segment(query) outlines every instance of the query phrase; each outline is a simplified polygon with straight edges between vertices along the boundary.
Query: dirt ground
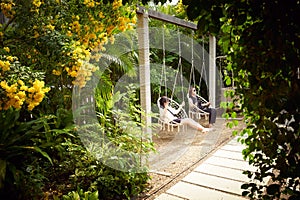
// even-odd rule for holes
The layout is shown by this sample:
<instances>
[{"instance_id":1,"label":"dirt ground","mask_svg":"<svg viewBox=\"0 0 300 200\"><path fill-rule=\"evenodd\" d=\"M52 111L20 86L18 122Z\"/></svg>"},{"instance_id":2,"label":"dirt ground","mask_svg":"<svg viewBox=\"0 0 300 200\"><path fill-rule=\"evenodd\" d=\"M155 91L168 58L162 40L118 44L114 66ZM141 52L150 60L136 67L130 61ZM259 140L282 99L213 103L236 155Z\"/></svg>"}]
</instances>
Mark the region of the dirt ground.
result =
<instances>
[{"instance_id":1,"label":"dirt ground","mask_svg":"<svg viewBox=\"0 0 300 200\"><path fill-rule=\"evenodd\" d=\"M226 119L218 118L216 123L213 127L212 130L205 134L191 129L180 130L179 132L175 128L173 132L157 129L157 134L153 133L153 141L157 149L157 153L150 156L150 174L153 179L149 182L148 191L141 195L138 200L146 199L150 200L153 199L168 189L173 185L179 181L201 163L207 157L231 139L233 130L242 130L244 124L240 121L239 125L231 129L226 126L227 122ZM204 126L208 126L207 120L201 119L200 123Z\"/></svg>"}]
</instances>

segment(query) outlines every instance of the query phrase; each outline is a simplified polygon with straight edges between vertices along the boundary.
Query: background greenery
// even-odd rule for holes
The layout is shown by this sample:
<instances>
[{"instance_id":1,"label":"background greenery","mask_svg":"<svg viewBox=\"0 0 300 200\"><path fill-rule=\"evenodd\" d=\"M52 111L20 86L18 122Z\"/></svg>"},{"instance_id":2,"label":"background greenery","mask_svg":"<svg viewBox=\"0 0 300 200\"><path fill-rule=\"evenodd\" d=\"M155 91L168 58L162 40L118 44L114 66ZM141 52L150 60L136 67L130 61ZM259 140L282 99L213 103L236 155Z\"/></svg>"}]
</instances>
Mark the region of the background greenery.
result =
<instances>
[{"instance_id":1,"label":"background greenery","mask_svg":"<svg viewBox=\"0 0 300 200\"><path fill-rule=\"evenodd\" d=\"M226 0L220 1L182 0L187 7L187 14L190 19L198 21L199 35L208 33L216 35L219 39L219 46L227 57L228 64L227 68L228 72L233 71L234 79L227 78L228 83L235 82L235 94L241 104L247 127L242 133L246 138L241 141L248 146L242 153L249 159L249 163L259 168L258 172L245 172L252 178L260 181L264 178L271 177L271 182L264 184L251 183L243 186L245 196L255 199L298 199L300 195L299 186L299 149L299 136L300 132L299 125L300 118L299 111L300 94L299 63L300 58L299 49L300 39L298 34L300 27L297 21L300 14L299 1L291 1L287 2L282 0L276 1L234 1ZM232 113L233 118L237 113Z\"/></svg>"},{"instance_id":2,"label":"background greenery","mask_svg":"<svg viewBox=\"0 0 300 200\"><path fill-rule=\"evenodd\" d=\"M135 8L136 2L127 1L59 0L42 1L38 0L26 0L22 1L2 0L0 4L1 11L0 26L0 125L1 129L0 142L0 197L7 199L129 199L136 196L147 188L148 173L121 172L108 167L97 161L93 152L86 149L78 137L71 110L71 95L74 87L83 88L97 70L97 66L85 65L84 61L91 58L96 59L97 55L91 55L90 50L97 48L104 50L106 44L114 43L114 35L134 28L136 23ZM213 0L207 1L197 0L183 0L176 6L152 7L162 12L198 22L198 29L194 39L207 44L205 37L209 34L216 35L218 42L218 55L226 55L225 83L232 86L234 81L235 93L230 94L241 106L248 127L240 133L248 137L242 140L247 146L243 153L250 163L259 168L258 172L245 172L253 179L260 180L269 176L273 182L265 185L245 184L243 194L253 199L299 198L299 110L300 94L298 73L299 65L299 23L300 7L298 1L250 1ZM90 134L105 133L115 144L136 152L148 152L153 150L153 144L149 141L142 141L134 134L137 129L126 129L116 117L133 120L132 128L144 126L139 117L144 113L138 105L138 89L133 86L128 87L126 94L111 95L115 84L123 74L132 72L137 63L136 52L130 52L119 60L107 55L106 59L112 62L111 66L103 73L96 91L96 108L99 124L95 127L86 127ZM128 104L127 110L111 111L112 105L120 100L123 96L122 103ZM152 50L151 62L158 62L162 60L162 52ZM176 66L177 58L168 53L166 59L169 66ZM158 96L159 86L153 85L153 97ZM153 20L151 25L162 26L161 23ZM178 30L173 25L167 25L167 29ZM237 113L233 112L227 117L235 117ZM190 64L183 62L187 70ZM235 104L230 103L226 106L230 108ZM186 30L180 30L187 34L191 34ZM183 72L187 76L190 70Z\"/></svg>"},{"instance_id":3,"label":"background greenery","mask_svg":"<svg viewBox=\"0 0 300 200\"><path fill-rule=\"evenodd\" d=\"M73 0L68 1L54 0L45 1L35 0L16 1L10 0L3 0L0 4L1 12L0 35L0 108L1 112L0 121L0 197L4 199L129 199L144 191L150 178L146 172L140 173L133 169L128 172L118 171L103 164L96 159L95 152L86 149L79 137L77 131L78 127L74 125L71 100L73 87L83 88L99 68L93 65L86 65L85 61L98 58L91 54L91 50L105 51L105 45L114 43L114 35L134 28L136 21L134 1L131 5L121 1L99 1L87 0L83 1ZM125 129L115 117L118 113L124 118L135 118L132 126L137 127L143 126L138 118L142 111L139 107L130 106L128 110L117 113L112 113L112 92L114 85L120 76L127 73L135 66L134 57L124 57L119 61L110 57L106 58L112 61L111 65L100 77L99 85L96 89L97 102L96 107L99 122L98 126L87 130L92 130L91 135L103 133L110 137L114 144L124 149L142 153L152 151L153 147L152 143L146 140L142 141L132 129ZM128 88L127 94L120 94L128 102L136 102L136 89Z\"/></svg>"}]
</instances>

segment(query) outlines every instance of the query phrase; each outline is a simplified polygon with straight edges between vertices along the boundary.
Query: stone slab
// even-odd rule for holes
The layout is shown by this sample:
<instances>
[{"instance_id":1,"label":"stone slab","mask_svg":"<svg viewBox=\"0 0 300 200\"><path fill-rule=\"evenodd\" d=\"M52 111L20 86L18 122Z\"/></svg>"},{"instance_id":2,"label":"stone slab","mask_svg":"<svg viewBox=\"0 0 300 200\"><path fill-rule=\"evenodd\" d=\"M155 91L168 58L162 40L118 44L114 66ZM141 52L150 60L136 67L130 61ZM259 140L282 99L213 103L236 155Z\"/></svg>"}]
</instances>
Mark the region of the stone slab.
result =
<instances>
[{"instance_id":1,"label":"stone slab","mask_svg":"<svg viewBox=\"0 0 300 200\"><path fill-rule=\"evenodd\" d=\"M243 156L241 152L228 151L226 150L220 149L214 153L213 156L223 157L226 158L238 160L245 161L243 158Z\"/></svg>"},{"instance_id":2,"label":"stone slab","mask_svg":"<svg viewBox=\"0 0 300 200\"><path fill-rule=\"evenodd\" d=\"M176 196L164 193L160 195L156 198L154 199L157 200L185 200L183 198L177 197ZM184 189L189 190L187 188Z\"/></svg>"},{"instance_id":3,"label":"stone slab","mask_svg":"<svg viewBox=\"0 0 300 200\"><path fill-rule=\"evenodd\" d=\"M179 182L168 190L167 191L168 194L177 195L175 196L182 197L183 199L196 200L221 200L219 199L226 200L245 200L245 198L241 196L234 195L222 192L216 190L203 187L180 181L182 182ZM158 200L166 200L162 198Z\"/></svg>"},{"instance_id":4,"label":"stone slab","mask_svg":"<svg viewBox=\"0 0 300 200\"><path fill-rule=\"evenodd\" d=\"M238 160L234 160L232 159L219 157L215 156L211 156L207 160L206 159L204 163L210 164L218 166L221 166L234 169L247 170L252 171L256 171L256 168L253 166L249 165L247 161Z\"/></svg>"},{"instance_id":5,"label":"stone slab","mask_svg":"<svg viewBox=\"0 0 300 200\"><path fill-rule=\"evenodd\" d=\"M246 174L241 173L244 171L235 169L219 166L204 163L193 170L196 172L198 172L214 176L218 176L229 179L244 182L248 182L249 180L249 179Z\"/></svg>"},{"instance_id":6,"label":"stone slab","mask_svg":"<svg viewBox=\"0 0 300 200\"><path fill-rule=\"evenodd\" d=\"M228 144L224 146L220 148L220 149L224 150L237 152L241 153L244 148L245 150L245 146L239 145L228 145Z\"/></svg>"},{"instance_id":7,"label":"stone slab","mask_svg":"<svg viewBox=\"0 0 300 200\"><path fill-rule=\"evenodd\" d=\"M196 172L192 172L185 177L182 180L189 183L199 185L197 186L207 187L225 192L232 193L232 194L241 195L243 190L241 188L242 183L238 181L230 180L225 178L209 175Z\"/></svg>"},{"instance_id":8,"label":"stone slab","mask_svg":"<svg viewBox=\"0 0 300 200\"><path fill-rule=\"evenodd\" d=\"M237 137L233 138L232 140L227 143L227 145L233 145L238 146L242 146L242 145L237 139Z\"/></svg>"}]
</instances>

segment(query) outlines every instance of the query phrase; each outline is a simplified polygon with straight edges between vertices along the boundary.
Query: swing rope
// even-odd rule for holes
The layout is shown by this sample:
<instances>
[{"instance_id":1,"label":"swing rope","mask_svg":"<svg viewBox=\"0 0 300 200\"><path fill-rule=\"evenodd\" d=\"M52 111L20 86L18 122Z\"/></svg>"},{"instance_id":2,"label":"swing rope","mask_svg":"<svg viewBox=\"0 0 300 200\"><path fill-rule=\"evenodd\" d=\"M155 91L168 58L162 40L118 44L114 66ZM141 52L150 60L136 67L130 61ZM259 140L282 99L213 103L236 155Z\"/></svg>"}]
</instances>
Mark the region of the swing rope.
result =
<instances>
[{"instance_id":1,"label":"swing rope","mask_svg":"<svg viewBox=\"0 0 300 200\"><path fill-rule=\"evenodd\" d=\"M193 86L194 88L195 86L195 79L194 64L194 43L193 45L194 32L192 32L191 47L192 48L191 55L191 66L190 77L189 81L190 85L189 87ZM192 82L192 78L193 80L193 85Z\"/></svg>"},{"instance_id":2,"label":"swing rope","mask_svg":"<svg viewBox=\"0 0 300 200\"><path fill-rule=\"evenodd\" d=\"M179 49L178 50L178 56L179 58L177 70L174 83L173 86L171 97L172 100L173 98L173 97L175 90L175 86L177 81L178 73L180 73L181 89L182 97L184 102L184 95L183 78L182 64L181 57L181 41L179 29L177 29Z\"/></svg>"},{"instance_id":3,"label":"swing rope","mask_svg":"<svg viewBox=\"0 0 300 200\"><path fill-rule=\"evenodd\" d=\"M165 57L165 41L164 28L163 30L162 38L163 54L163 66L161 72L161 76L160 83L164 82L165 92L165 96L167 96L167 90L166 75ZM161 96L162 88L162 84L160 84L159 92L159 96ZM164 79L164 80L161 79L165 78Z\"/></svg>"},{"instance_id":4,"label":"swing rope","mask_svg":"<svg viewBox=\"0 0 300 200\"><path fill-rule=\"evenodd\" d=\"M199 85L197 93L200 95L200 91L202 79L203 78L205 79L203 80L207 80L205 66L205 59L204 55L205 57L204 52L205 52L204 43L204 36L202 36L202 61L201 72L201 76L199 81ZM209 91L207 91L208 93L208 97L209 95ZM204 77L203 77L202 76L204 72Z\"/></svg>"}]
</instances>

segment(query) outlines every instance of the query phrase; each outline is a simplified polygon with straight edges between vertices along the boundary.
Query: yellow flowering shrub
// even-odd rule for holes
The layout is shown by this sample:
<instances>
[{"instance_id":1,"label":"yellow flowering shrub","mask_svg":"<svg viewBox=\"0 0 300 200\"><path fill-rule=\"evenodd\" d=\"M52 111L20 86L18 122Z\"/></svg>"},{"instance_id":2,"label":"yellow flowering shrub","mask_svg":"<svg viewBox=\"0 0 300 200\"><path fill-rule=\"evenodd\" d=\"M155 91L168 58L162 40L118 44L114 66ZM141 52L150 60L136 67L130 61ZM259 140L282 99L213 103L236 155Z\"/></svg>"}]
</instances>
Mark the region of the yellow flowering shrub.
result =
<instances>
[{"instance_id":1,"label":"yellow flowering shrub","mask_svg":"<svg viewBox=\"0 0 300 200\"><path fill-rule=\"evenodd\" d=\"M10 23L10 19L13 19L13 23L18 26L9 26L9 24L0 24L0 55L2 55L0 62L0 81L1 85L0 90L1 97L0 104L1 109L7 109L11 107L18 109L23 108L30 110L39 105L49 90L45 85L49 85L59 91L51 93L51 97L58 98L62 96L68 96L72 85L84 87L98 67L88 63L89 59L95 59L100 59L101 55L97 54L94 58L90 55L92 51L105 51L105 44L114 43L114 34L131 29L135 26L136 22L135 6L124 5L121 0L102 1L96 0L83 0L79 1L75 0L62 1L58 0L53 1L37 0L24 1L10 0L2 0L0 4L1 11L6 18L5 23ZM16 56L21 64L31 71L26 79L17 71ZM34 71L42 72L47 75L45 79L31 75ZM59 100L49 100L52 102L62 102ZM18 80L23 81L24 85L19 84Z\"/></svg>"},{"instance_id":2,"label":"yellow flowering shrub","mask_svg":"<svg viewBox=\"0 0 300 200\"><path fill-rule=\"evenodd\" d=\"M1 96L0 103L0 110L6 110L12 107L16 109L21 109L23 105L24 107L26 102L27 105L26 109L27 108L30 111L37 106L38 106L45 96L45 95L50 89L49 87L45 87L44 82L39 80L35 80L32 84L31 82L31 87L29 87L30 83L27 86L20 78L16 83L10 84L8 83L4 80L0 82L0 87L1 85L0 92Z\"/></svg>"},{"instance_id":3,"label":"yellow flowering shrub","mask_svg":"<svg viewBox=\"0 0 300 200\"><path fill-rule=\"evenodd\" d=\"M30 111L37 106L38 106L45 96L46 93L49 92L50 88L45 86L44 81L36 79L32 82L31 78L38 77L42 78L41 73L35 73L30 71L28 67L21 66L16 57L8 56L0 56L0 110L6 110L10 108L20 109L24 107ZM9 52L9 48L6 47L6 51ZM25 76L19 76L23 74Z\"/></svg>"},{"instance_id":4,"label":"yellow flowering shrub","mask_svg":"<svg viewBox=\"0 0 300 200\"><path fill-rule=\"evenodd\" d=\"M6 0L2 1L2 3L0 3L1 12L7 17L9 18L13 18L16 13L15 8L15 3L12 1L8 0L4 1Z\"/></svg>"},{"instance_id":5,"label":"yellow flowering shrub","mask_svg":"<svg viewBox=\"0 0 300 200\"><path fill-rule=\"evenodd\" d=\"M45 81L36 80L32 83L32 87L28 88L27 93L28 91L28 99L27 97L26 102L28 105L28 110L32 110L35 107L40 104L40 103L43 99L45 95L45 93L49 92L50 88L49 87L45 87L44 82Z\"/></svg>"}]
</instances>

